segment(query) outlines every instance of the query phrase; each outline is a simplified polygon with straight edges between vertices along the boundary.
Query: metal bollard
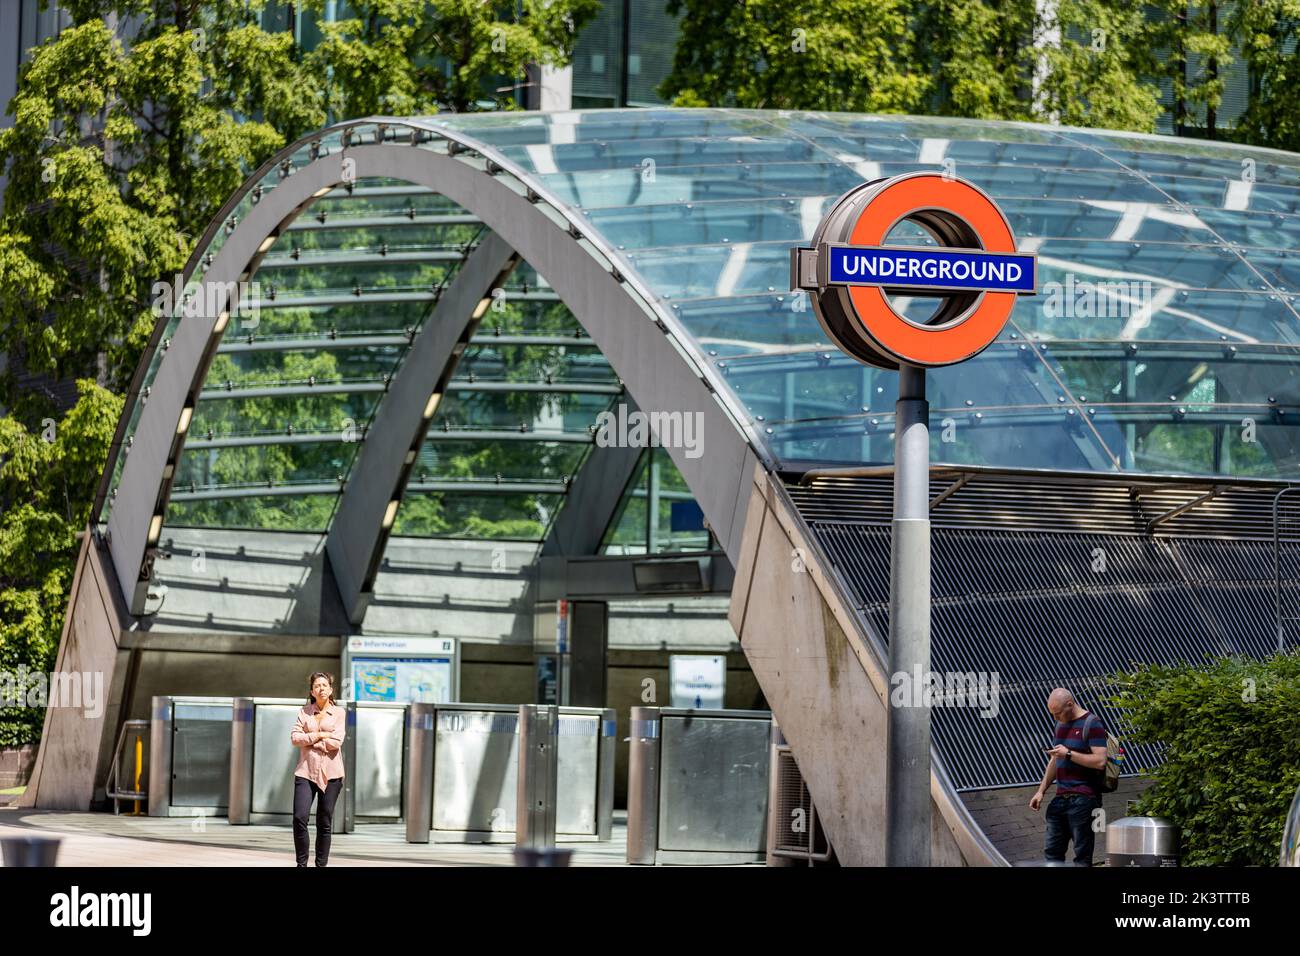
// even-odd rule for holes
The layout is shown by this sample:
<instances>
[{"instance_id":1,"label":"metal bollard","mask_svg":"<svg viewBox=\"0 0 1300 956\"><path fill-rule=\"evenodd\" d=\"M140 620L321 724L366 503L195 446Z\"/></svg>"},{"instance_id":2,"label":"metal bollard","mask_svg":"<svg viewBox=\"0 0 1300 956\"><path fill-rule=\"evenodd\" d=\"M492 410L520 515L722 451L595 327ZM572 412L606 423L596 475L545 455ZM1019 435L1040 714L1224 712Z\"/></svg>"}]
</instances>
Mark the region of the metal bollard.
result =
<instances>
[{"instance_id":1,"label":"metal bollard","mask_svg":"<svg viewBox=\"0 0 1300 956\"><path fill-rule=\"evenodd\" d=\"M435 705L430 703L411 703L407 709L406 724L406 746L404 757L403 777L405 784L404 813L407 843L429 843L432 824L433 800L433 771L435 736Z\"/></svg>"},{"instance_id":2,"label":"metal bollard","mask_svg":"<svg viewBox=\"0 0 1300 956\"><path fill-rule=\"evenodd\" d=\"M538 849L554 846L556 837L556 811L558 780L558 740L559 708L554 705L524 704L519 707L518 778L516 813L516 847Z\"/></svg>"},{"instance_id":3,"label":"metal bollard","mask_svg":"<svg viewBox=\"0 0 1300 956\"><path fill-rule=\"evenodd\" d=\"M174 724L172 700L166 696L153 696L151 703L150 744L150 759L148 789L148 815L166 817L169 811L172 788L172 759Z\"/></svg>"},{"instance_id":4,"label":"metal bollard","mask_svg":"<svg viewBox=\"0 0 1300 956\"><path fill-rule=\"evenodd\" d=\"M632 707L630 714L629 762L628 777L628 820L626 862L630 864L655 865L658 842L660 738L660 707Z\"/></svg>"},{"instance_id":5,"label":"metal bollard","mask_svg":"<svg viewBox=\"0 0 1300 956\"><path fill-rule=\"evenodd\" d=\"M573 853L572 848L545 847L537 848L517 846L513 852L516 865L530 867L568 867Z\"/></svg>"},{"instance_id":6,"label":"metal bollard","mask_svg":"<svg viewBox=\"0 0 1300 956\"><path fill-rule=\"evenodd\" d=\"M356 768L357 764L356 753L357 701L348 699L343 705L345 709L345 736L342 749L344 762L344 780L340 796L342 823L335 833L355 833L356 811L356 795L355 784L357 773Z\"/></svg>"},{"instance_id":7,"label":"metal bollard","mask_svg":"<svg viewBox=\"0 0 1300 956\"><path fill-rule=\"evenodd\" d=\"M230 788L228 802L228 824L233 825L248 825L251 821L253 774L255 702L252 697L234 697L232 704Z\"/></svg>"},{"instance_id":8,"label":"metal bollard","mask_svg":"<svg viewBox=\"0 0 1300 956\"><path fill-rule=\"evenodd\" d=\"M4 867L56 867L56 860L61 838L53 837L0 837L0 844L3 848Z\"/></svg>"}]
</instances>

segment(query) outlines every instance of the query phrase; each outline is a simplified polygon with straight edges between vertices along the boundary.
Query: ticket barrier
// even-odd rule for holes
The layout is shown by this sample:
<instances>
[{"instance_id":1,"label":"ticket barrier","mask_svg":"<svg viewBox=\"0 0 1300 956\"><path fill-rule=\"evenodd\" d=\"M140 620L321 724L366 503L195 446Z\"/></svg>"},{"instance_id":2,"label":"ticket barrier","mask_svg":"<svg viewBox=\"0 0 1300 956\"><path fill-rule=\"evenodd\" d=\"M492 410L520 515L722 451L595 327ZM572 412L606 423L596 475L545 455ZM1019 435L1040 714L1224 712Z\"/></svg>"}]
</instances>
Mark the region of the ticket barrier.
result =
<instances>
[{"instance_id":1,"label":"ticket barrier","mask_svg":"<svg viewBox=\"0 0 1300 956\"><path fill-rule=\"evenodd\" d=\"M291 742L291 733L305 698L240 698L233 699L229 746L229 820L232 825L265 824L292 825L294 774L300 752ZM344 784L336 810L336 833L352 832L357 821L400 823L402 812L402 767L406 703L339 701L346 711L346 731L344 739Z\"/></svg>"},{"instance_id":2,"label":"ticket barrier","mask_svg":"<svg viewBox=\"0 0 1300 956\"><path fill-rule=\"evenodd\" d=\"M765 863L769 790L771 714L765 711L632 707L629 761L627 862L632 865Z\"/></svg>"},{"instance_id":3,"label":"ticket barrier","mask_svg":"<svg viewBox=\"0 0 1300 956\"><path fill-rule=\"evenodd\" d=\"M156 696L152 698L146 773L148 815L158 817L183 816L223 816L227 813L230 790L232 697Z\"/></svg>"},{"instance_id":4,"label":"ticket barrier","mask_svg":"<svg viewBox=\"0 0 1300 956\"><path fill-rule=\"evenodd\" d=\"M526 808L524 839L536 842L542 833L558 842L607 841L612 835L614 776L615 713L611 708L551 707L555 718L530 704L535 721L531 734L553 738L554 770L538 765L548 751L529 746L530 728L524 728L525 747L520 751L520 705L458 704L412 704L407 723L407 779L413 784L406 790L407 842L516 842L521 798ZM549 787L554 786L554 808L547 807ZM543 805L530 807L539 798Z\"/></svg>"}]
</instances>

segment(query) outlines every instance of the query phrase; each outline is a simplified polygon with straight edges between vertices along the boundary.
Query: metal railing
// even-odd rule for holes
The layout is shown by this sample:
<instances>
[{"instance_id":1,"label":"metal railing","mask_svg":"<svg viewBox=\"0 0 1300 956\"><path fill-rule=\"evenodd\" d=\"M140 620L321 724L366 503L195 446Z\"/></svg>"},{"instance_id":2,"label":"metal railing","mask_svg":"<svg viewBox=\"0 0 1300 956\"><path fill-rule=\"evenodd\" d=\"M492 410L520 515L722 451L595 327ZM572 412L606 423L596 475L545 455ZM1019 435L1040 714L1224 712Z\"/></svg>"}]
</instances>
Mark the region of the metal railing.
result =
<instances>
[{"instance_id":1,"label":"metal railing","mask_svg":"<svg viewBox=\"0 0 1300 956\"><path fill-rule=\"evenodd\" d=\"M148 792L140 789L144 758L143 740L150 730L150 721L146 719L133 719L124 722L118 736L108 777L106 783L106 797L112 799L115 814L120 813L120 801L129 799L134 801L134 807L130 815L141 815L140 800L148 800ZM133 789L123 790L118 788L118 779L124 745L127 739L133 732L135 737Z\"/></svg>"},{"instance_id":2,"label":"metal railing","mask_svg":"<svg viewBox=\"0 0 1300 956\"><path fill-rule=\"evenodd\" d=\"M1300 506L1292 504L1288 507L1287 499L1295 499L1300 491L1300 487L1286 487L1277 492L1273 499L1272 515L1273 519L1274 597L1277 649L1280 653L1287 644L1288 633L1294 634L1300 622L1300 589L1296 585L1300 578Z\"/></svg>"}]
</instances>

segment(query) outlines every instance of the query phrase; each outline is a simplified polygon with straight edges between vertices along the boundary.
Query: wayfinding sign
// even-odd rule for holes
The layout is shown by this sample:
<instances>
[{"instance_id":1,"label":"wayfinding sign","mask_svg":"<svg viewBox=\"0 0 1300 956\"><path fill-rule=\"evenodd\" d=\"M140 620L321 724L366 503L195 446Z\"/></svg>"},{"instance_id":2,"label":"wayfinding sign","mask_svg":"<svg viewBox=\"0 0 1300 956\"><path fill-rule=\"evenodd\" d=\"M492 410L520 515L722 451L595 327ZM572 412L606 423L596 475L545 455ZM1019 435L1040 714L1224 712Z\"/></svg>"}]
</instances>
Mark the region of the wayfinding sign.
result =
<instances>
[{"instance_id":1,"label":"wayfinding sign","mask_svg":"<svg viewBox=\"0 0 1300 956\"><path fill-rule=\"evenodd\" d=\"M919 172L866 183L846 193L833 205L814 234L811 246L792 249L792 288L810 292L814 311L827 334L844 351L865 363L888 369L908 365L924 368L953 364L974 356L996 339L1010 315L1017 295L1034 294L1036 283L1035 255L1019 253L1008 221L994 201L972 183L939 173ZM890 294L939 299L938 309L921 321L895 308ZM914 223L935 242L933 246L885 244L892 231L902 222Z\"/></svg>"}]
</instances>

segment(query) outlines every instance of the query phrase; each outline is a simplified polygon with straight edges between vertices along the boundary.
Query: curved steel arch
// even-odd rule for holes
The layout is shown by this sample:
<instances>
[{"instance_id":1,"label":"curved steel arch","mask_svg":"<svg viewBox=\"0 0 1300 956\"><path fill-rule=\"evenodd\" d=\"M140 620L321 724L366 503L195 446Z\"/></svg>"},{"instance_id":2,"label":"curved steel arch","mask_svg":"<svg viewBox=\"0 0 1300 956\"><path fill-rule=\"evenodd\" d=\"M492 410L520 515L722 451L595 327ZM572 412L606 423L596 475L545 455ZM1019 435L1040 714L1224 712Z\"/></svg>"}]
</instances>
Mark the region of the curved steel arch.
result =
<instances>
[{"instance_id":1,"label":"curved steel arch","mask_svg":"<svg viewBox=\"0 0 1300 956\"><path fill-rule=\"evenodd\" d=\"M451 199L480 220L545 276L643 408L701 414L706 454L691 459L679 446L666 448L700 504L711 529L733 561L739 554L753 465L771 460L764 446L708 368L674 318L621 257L572 210L554 198L536 178L482 143L427 122L384 117L352 122L303 138L263 167L222 210L223 216L279 162L335 131L374 126L376 143L350 146L287 173L234 228L204 273L204 286L220 288L253 276L270 243L318 197L354 178L385 177L425 186ZM222 310L185 318L177 326L143 405L108 521L108 546L130 612L140 614L151 573L152 557L186 435L178 426L186 407L192 408L223 333ZM353 551L347 562L360 591L374 555ZM398 127L409 134L406 142L384 142L387 129ZM388 402L381 402L377 417L392 413ZM197 268L197 254L186 273L186 280Z\"/></svg>"},{"instance_id":2,"label":"curved steel arch","mask_svg":"<svg viewBox=\"0 0 1300 956\"><path fill-rule=\"evenodd\" d=\"M501 284L520 258L496 233L489 233L465 262L416 335L391 382L372 425L353 459L350 472L365 475L362 481L348 481L329 528L325 547L345 611L352 624L360 624L372 595L374 580L387 538L388 524L384 517L390 502L402 498L437 404L482 313L476 307Z\"/></svg>"}]
</instances>

